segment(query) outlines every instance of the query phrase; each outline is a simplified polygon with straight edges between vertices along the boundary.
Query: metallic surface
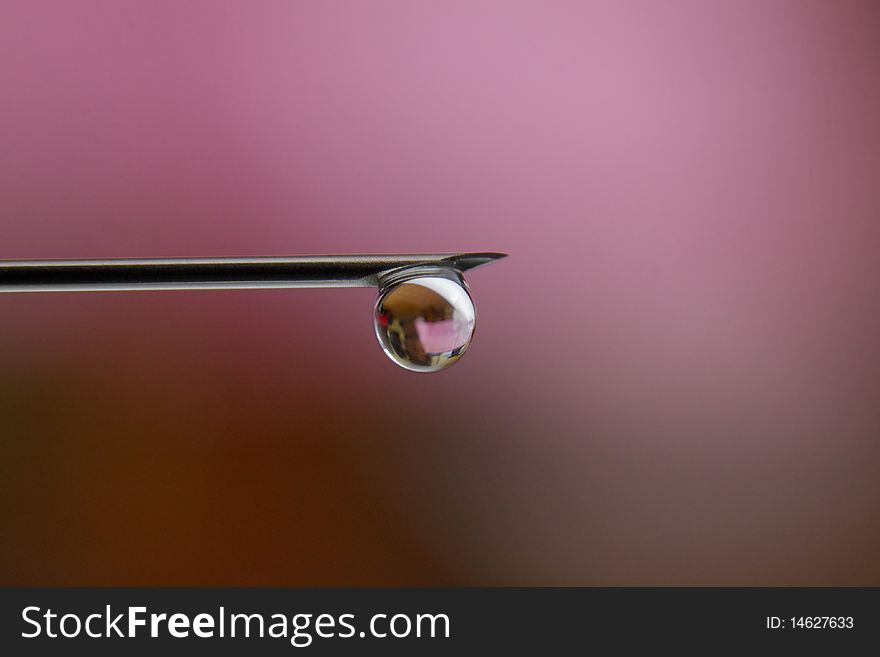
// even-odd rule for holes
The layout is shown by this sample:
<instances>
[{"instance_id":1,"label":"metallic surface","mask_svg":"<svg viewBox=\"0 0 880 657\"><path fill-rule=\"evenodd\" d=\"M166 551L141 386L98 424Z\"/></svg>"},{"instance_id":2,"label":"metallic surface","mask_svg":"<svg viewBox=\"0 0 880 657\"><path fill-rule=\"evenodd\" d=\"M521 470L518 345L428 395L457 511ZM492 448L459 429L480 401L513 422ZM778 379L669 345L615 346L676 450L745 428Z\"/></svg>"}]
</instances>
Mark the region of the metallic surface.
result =
<instances>
[{"instance_id":1,"label":"metallic surface","mask_svg":"<svg viewBox=\"0 0 880 657\"><path fill-rule=\"evenodd\" d=\"M380 279L397 269L421 265L445 267L465 271L488 263L505 256L499 253L460 253L456 254L364 255L335 255L235 258L198 258L0 261L0 292L100 291L289 288L344 287L374 287L379 285Z\"/></svg>"}]
</instances>

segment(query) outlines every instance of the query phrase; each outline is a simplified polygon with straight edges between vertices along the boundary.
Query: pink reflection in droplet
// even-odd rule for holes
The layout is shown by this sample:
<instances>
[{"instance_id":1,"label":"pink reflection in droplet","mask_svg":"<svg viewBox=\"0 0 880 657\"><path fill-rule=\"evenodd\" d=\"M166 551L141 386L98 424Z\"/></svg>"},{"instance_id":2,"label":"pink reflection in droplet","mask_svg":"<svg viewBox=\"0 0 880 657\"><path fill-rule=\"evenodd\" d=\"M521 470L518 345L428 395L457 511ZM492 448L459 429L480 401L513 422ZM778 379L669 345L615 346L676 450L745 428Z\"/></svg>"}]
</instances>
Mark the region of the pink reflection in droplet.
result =
<instances>
[{"instance_id":1,"label":"pink reflection in droplet","mask_svg":"<svg viewBox=\"0 0 880 657\"><path fill-rule=\"evenodd\" d=\"M424 349L427 353L442 353L460 348L467 343L471 333L471 328L468 322L460 319L454 319L431 322L421 318L415 318L415 328Z\"/></svg>"}]
</instances>

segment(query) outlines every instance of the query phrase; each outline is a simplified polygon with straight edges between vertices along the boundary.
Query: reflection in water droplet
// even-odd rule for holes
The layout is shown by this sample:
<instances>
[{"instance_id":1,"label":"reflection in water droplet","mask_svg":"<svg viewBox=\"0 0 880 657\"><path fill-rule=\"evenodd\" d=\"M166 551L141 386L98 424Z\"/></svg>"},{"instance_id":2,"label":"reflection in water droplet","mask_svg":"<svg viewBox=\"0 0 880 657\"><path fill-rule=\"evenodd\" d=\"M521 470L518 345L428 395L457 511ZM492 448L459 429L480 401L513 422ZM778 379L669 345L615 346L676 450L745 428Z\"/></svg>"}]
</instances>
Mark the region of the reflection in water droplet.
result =
<instances>
[{"instance_id":1,"label":"reflection in water droplet","mask_svg":"<svg viewBox=\"0 0 880 657\"><path fill-rule=\"evenodd\" d=\"M433 276L424 271L394 280L381 290L375 313L375 327L377 336L384 350L393 361L405 368L413 371L428 372L443 370L458 360L470 344L475 326L475 309L471 298L459 274L453 271L440 270Z\"/></svg>"}]
</instances>

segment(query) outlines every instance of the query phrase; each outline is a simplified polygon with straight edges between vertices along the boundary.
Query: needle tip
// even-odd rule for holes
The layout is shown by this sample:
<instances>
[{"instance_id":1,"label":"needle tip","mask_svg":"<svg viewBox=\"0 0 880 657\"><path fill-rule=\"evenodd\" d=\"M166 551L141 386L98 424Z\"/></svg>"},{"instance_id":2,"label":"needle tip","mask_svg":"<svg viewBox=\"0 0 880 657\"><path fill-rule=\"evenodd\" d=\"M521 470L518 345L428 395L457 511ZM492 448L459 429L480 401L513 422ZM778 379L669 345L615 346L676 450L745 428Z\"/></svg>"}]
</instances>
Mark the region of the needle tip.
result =
<instances>
[{"instance_id":1,"label":"needle tip","mask_svg":"<svg viewBox=\"0 0 880 657\"><path fill-rule=\"evenodd\" d=\"M481 252L477 253L466 253L458 254L449 258L452 264L460 271L464 271L488 264L497 260L507 257L507 254L495 252Z\"/></svg>"}]
</instances>

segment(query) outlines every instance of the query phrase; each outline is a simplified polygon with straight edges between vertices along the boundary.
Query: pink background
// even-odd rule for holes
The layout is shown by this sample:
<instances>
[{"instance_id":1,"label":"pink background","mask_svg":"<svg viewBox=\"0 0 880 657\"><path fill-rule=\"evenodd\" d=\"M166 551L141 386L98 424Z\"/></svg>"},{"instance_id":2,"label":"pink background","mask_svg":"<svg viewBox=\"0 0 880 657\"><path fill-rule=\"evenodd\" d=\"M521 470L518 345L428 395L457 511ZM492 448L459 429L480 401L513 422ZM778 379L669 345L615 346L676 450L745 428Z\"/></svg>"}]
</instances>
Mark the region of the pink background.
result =
<instances>
[{"instance_id":1,"label":"pink background","mask_svg":"<svg viewBox=\"0 0 880 657\"><path fill-rule=\"evenodd\" d=\"M874 2L268 2L7 1L0 4L0 258L123 257L498 250L512 257L469 275L479 314L476 342L462 362L441 375L419 376L394 368L374 342L370 290L0 295L0 584L880 584L880 10Z\"/></svg>"}]
</instances>

